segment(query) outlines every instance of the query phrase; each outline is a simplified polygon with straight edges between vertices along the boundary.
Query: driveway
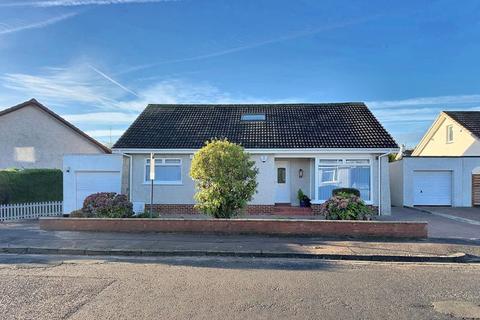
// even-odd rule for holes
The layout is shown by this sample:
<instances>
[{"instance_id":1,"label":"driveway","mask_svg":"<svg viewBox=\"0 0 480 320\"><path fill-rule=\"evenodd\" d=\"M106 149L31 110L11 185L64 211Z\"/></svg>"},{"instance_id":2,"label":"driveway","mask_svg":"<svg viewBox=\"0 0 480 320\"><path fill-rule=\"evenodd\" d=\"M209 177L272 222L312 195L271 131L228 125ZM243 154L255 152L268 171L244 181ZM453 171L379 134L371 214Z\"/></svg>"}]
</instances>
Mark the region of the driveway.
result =
<instances>
[{"instance_id":1,"label":"driveway","mask_svg":"<svg viewBox=\"0 0 480 320\"><path fill-rule=\"evenodd\" d=\"M480 210L476 208L434 208L445 215L436 214L436 211L426 212L425 208L420 208L425 211L422 211L415 209L396 207L392 207L392 216L383 216L379 218L379 220L388 221L428 221L428 234L429 238L442 238L457 239L480 240L480 225L471 222L478 222L470 218L475 214L473 210L462 210L465 209L477 209L480 216ZM446 216L446 212L455 213L461 218L466 217L463 219L454 219Z\"/></svg>"}]
</instances>

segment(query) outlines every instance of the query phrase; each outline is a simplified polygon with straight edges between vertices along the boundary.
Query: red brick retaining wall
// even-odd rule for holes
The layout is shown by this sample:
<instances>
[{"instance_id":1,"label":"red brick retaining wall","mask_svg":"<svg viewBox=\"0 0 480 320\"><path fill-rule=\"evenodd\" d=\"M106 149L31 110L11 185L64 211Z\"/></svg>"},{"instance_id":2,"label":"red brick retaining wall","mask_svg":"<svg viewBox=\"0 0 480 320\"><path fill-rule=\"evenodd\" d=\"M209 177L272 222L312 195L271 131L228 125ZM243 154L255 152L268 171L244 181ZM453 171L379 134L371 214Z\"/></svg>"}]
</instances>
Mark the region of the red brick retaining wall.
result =
<instances>
[{"instance_id":1,"label":"red brick retaining wall","mask_svg":"<svg viewBox=\"0 0 480 320\"><path fill-rule=\"evenodd\" d=\"M427 222L395 222L373 221L333 221L311 220L239 219L207 219L203 220L197 219L114 219L74 218L52 218L40 218L40 228L46 230L92 231L111 232L159 232L182 233L237 234L280 235L341 236L363 237L422 238L427 238Z\"/></svg>"}]
</instances>

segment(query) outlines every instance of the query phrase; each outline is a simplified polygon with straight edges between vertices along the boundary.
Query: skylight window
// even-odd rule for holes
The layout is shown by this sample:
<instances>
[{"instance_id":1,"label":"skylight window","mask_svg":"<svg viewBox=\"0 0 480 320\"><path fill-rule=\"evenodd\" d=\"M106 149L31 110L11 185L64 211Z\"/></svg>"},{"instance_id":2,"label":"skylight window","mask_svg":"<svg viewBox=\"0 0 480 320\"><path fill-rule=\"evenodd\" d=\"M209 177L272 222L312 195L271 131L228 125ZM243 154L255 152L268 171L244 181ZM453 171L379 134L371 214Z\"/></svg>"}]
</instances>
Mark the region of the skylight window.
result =
<instances>
[{"instance_id":1,"label":"skylight window","mask_svg":"<svg viewBox=\"0 0 480 320\"><path fill-rule=\"evenodd\" d=\"M241 120L244 121L265 121L266 119L266 115L264 114L242 114L241 116Z\"/></svg>"}]
</instances>

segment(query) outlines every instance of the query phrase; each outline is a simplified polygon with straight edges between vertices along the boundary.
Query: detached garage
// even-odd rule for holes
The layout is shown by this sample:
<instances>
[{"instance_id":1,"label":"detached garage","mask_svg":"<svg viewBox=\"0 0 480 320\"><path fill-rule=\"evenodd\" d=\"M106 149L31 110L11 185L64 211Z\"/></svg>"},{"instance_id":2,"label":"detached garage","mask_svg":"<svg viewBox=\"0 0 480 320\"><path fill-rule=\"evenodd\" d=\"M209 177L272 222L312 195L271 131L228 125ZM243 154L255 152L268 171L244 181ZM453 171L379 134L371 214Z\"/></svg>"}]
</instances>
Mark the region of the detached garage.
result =
<instances>
[{"instance_id":1,"label":"detached garage","mask_svg":"<svg viewBox=\"0 0 480 320\"><path fill-rule=\"evenodd\" d=\"M113 192L120 193L122 190L122 172L124 163L122 155L115 154L101 155L84 155L65 155L63 162L63 185L64 213L69 213L82 207L84 199L91 194L99 192Z\"/></svg>"},{"instance_id":2,"label":"detached garage","mask_svg":"<svg viewBox=\"0 0 480 320\"><path fill-rule=\"evenodd\" d=\"M466 207L480 204L480 157L418 157L405 157L401 160L390 163L390 183L392 199L392 205L397 206L443 206Z\"/></svg>"}]
</instances>

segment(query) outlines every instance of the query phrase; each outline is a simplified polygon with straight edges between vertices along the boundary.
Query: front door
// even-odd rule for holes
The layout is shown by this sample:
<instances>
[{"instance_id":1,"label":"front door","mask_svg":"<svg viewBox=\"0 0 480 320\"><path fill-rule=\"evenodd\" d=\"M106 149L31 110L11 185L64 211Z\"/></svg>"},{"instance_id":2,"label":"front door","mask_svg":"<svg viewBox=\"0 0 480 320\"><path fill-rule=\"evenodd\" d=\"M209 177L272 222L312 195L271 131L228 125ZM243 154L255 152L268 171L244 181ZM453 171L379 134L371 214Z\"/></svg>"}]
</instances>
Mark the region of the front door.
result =
<instances>
[{"instance_id":1,"label":"front door","mask_svg":"<svg viewBox=\"0 0 480 320\"><path fill-rule=\"evenodd\" d=\"M289 163L288 161L275 161L275 171L276 175L275 188L275 203L289 203L291 202L290 198Z\"/></svg>"}]
</instances>

